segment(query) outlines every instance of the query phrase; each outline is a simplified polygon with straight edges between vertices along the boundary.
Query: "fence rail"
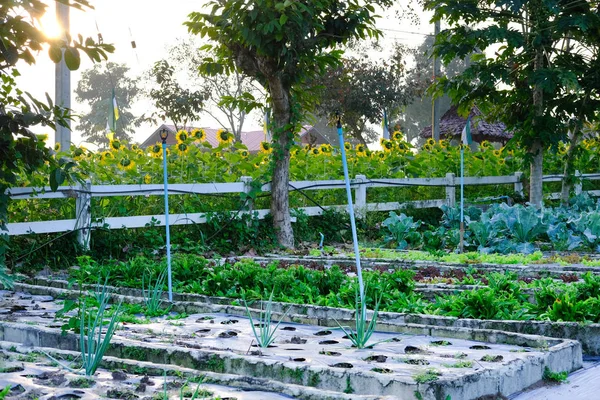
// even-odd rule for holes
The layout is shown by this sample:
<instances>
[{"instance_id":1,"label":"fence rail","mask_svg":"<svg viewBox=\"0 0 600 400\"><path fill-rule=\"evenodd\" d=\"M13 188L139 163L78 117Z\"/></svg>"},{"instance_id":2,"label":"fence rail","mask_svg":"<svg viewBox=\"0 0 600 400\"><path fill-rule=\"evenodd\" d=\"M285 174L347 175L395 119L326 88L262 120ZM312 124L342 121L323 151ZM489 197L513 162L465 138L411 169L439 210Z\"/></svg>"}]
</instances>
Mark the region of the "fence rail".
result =
<instances>
[{"instance_id":1,"label":"fence rail","mask_svg":"<svg viewBox=\"0 0 600 400\"><path fill-rule=\"evenodd\" d=\"M151 224L155 226L165 226L165 215L149 215L103 218L99 221L93 221L91 213L91 198L122 196L148 196L163 195L163 185L94 185L88 182L80 186L61 186L54 193L48 188L13 188L8 191L12 199L43 199L74 198L76 203L76 217L72 219L45 221L34 221L11 223L7 225L9 235L19 235L76 231L80 243L86 247L89 242L91 228L106 227L113 229L146 227ZM351 182L351 187L354 191L356 212L360 216L364 216L366 212L399 210L405 207L424 208L439 207L443 205L455 206L459 179L453 174L449 173L444 178L369 179L363 175L357 175ZM397 187L419 187L445 187L445 198L441 199L400 202L367 203L367 189L372 188ZM169 184L169 195L196 194L225 194L250 192L252 179L248 177L242 177L241 182L227 183ZM517 171L514 175L483 177L464 177L464 186L497 185L512 185L515 193L523 195L523 174ZM290 190L319 190L342 189L345 184L343 180L323 180L290 182ZM179 225L205 223L208 213L169 214L170 225ZM302 207L297 209L310 216L322 215L324 209L347 210L346 204L318 207ZM270 213L268 209L253 210L251 204L247 204L243 211L235 210L229 211L233 215L253 212L260 220ZM578 175L581 179L600 180L600 175L596 174ZM561 180L559 175L544 176L544 182L555 182ZM262 192L271 191L270 184L262 185ZM582 192L581 182L575 186L575 193ZM553 199L559 198L560 193L553 193L546 197ZM600 195L600 191L590 191L591 195Z\"/></svg>"}]
</instances>

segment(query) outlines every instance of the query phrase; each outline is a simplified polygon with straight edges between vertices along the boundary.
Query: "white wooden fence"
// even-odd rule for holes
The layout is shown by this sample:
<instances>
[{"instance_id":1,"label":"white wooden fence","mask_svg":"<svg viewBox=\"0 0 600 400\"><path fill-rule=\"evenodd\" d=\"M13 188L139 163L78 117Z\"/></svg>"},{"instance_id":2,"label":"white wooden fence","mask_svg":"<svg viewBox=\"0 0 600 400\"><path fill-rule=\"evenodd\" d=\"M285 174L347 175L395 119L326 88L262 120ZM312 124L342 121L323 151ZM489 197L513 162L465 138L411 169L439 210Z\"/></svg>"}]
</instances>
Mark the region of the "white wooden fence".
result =
<instances>
[{"instance_id":1,"label":"white wooden fence","mask_svg":"<svg viewBox=\"0 0 600 400\"><path fill-rule=\"evenodd\" d=\"M73 198L76 203L76 217L72 219L8 223L8 235L17 235L63 232L76 230L79 242L84 245L89 244L90 230L96 227L108 227L112 229L145 227L151 224L155 226L165 226L165 215L150 215L102 218L98 221L92 221L91 198L122 196L149 196L164 195L163 185L93 185L88 182L78 187L63 186L53 193L49 188L11 188L10 193L12 199L29 199L33 201L40 199ZM456 202L459 179L453 174L449 173L443 178L368 179L365 175L358 175L350 182L355 194L355 208L358 215L363 215L367 212L396 210L406 207L422 208L439 207L443 205L454 206ZM367 189L380 187L416 187L414 186L435 187L445 187L445 199L426 200L403 202L367 203ZM250 192L252 178L242 177L241 182L227 183L175 184L169 185L169 195L194 194L220 194ZM513 175L485 177L465 177L464 182L465 186L511 184L515 193L523 194L522 172L517 172ZM304 181L290 182L290 190L323 190L344 188L344 180L324 180L322 181ZM198 224L206 222L206 213L169 214L170 225ZM334 205L321 207L300 207L308 216L320 215L326 209L346 210L348 205ZM252 210L252 205L247 205L245 211L228 211L241 214L250 212L257 213L257 218L262 219L269 213L269 209ZM560 181L561 176L544 176L544 182ZM270 192L270 183L262 187L263 192ZM589 179L600 179L597 174L589 175ZM575 192L581 192L581 184L575 187ZM558 194L551 194L550 198L558 198ZM588 175L579 175L585 179Z\"/></svg>"}]
</instances>

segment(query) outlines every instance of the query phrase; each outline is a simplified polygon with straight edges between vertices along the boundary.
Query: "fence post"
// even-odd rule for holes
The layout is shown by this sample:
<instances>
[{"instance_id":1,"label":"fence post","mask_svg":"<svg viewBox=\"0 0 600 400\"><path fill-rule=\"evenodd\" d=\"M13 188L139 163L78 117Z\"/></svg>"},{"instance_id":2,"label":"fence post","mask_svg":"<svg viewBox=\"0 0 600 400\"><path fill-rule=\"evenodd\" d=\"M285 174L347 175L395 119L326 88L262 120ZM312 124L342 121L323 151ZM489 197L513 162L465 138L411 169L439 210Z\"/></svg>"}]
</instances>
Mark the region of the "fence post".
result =
<instances>
[{"instance_id":1,"label":"fence post","mask_svg":"<svg viewBox=\"0 0 600 400\"><path fill-rule=\"evenodd\" d=\"M361 219L366 217L367 209L367 198L366 193L367 187L366 185L367 179L365 175L355 175L355 182L359 184L355 187L355 200L356 216Z\"/></svg>"},{"instance_id":2,"label":"fence post","mask_svg":"<svg viewBox=\"0 0 600 400\"><path fill-rule=\"evenodd\" d=\"M576 182L574 186L574 191L575 195L580 195L582 192L582 181L581 176L583 175L579 172L581 171L576 170L575 172Z\"/></svg>"},{"instance_id":3,"label":"fence post","mask_svg":"<svg viewBox=\"0 0 600 400\"><path fill-rule=\"evenodd\" d=\"M514 189L515 194L519 195L520 197L524 197L523 188L524 190L522 178L523 177L523 173L519 171L518 171L514 173L515 178Z\"/></svg>"},{"instance_id":4,"label":"fence post","mask_svg":"<svg viewBox=\"0 0 600 400\"><path fill-rule=\"evenodd\" d=\"M447 173L446 176L447 181L446 192L446 203L448 207L454 207L456 204L456 193L455 178L455 174L453 173Z\"/></svg>"},{"instance_id":5,"label":"fence post","mask_svg":"<svg viewBox=\"0 0 600 400\"><path fill-rule=\"evenodd\" d=\"M251 195L250 194L252 189L252 177L246 176L242 176L241 178L240 176L240 180L244 185L244 192L246 195L246 206L242 209L245 211L252 212L253 208L254 208L253 199L247 196Z\"/></svg>"},{"instance_id":6,"label":"fence post","mask_svg":"<svg viewBox=\"0 0 600 400\"><path fill-rule=\"evenodd\" d=\"M80 191L76 198L76 220L75 229L78 229L76 233L78 243L81 245L84 250L89 250L90 246L91 229L91 183L89 179L85 183L80 186Z\"/></svg>"}]
</instances>

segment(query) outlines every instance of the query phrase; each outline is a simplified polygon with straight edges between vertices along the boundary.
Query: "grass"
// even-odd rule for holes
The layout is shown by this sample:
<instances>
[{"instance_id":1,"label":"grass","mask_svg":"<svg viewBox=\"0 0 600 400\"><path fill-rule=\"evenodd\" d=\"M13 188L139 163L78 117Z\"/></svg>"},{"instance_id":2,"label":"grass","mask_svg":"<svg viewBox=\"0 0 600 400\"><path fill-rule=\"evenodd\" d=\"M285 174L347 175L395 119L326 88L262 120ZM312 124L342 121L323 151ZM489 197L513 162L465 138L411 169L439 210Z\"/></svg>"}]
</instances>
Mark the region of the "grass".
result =
<instances>
[{"instance_id":1,"label":"grass","mask_svg":"<svg viewBox=\"0 0 600 400\"><path fill-rule=\"evenodd\" d=\"M564 383L568 382L568 371L556 372L551 371L548 367L545 367L543 377L544 381L551 382L560 383Z\"/></svg>"},{"instance_id":2,"label":"grass","mask_svg":"<svg viewBox=\"0 0 600 400\"><path fill-rule=\"evenodd\" d=\"M164 301L163 300L164 285L167 274L167 270L165 267L154 282L152 282L152 278L150 273L148 273L148 278L145 271L142 277L142 292L146 309L146 315L151 317L163 315L168 312L168 309L163 311L162 306ZM148 284L146 288L146 280L148 280Z\"/></svg>"},{"instance_id":3,"label":"grass","mask_svg":"<svg viewBox=\"0 0 600 400\"><path fill-rule=\"evenodd\" d=\"M413 378L414 379L416 383L420 384L433 382L438 380L442 373L432 368L431 368L429 369L428 369L424 372L414 375Z\"/></svg>"},{"instance_id":4,"label":"grass","mask_svg":"<svg viewBox=\"0 0 600 400\"><path fill-rule=\"evenodd\" d=\"M473 365L473 363L474 362L465 360L466 361L459 361L455 363L451 364L443 364L444 367L451 368L471 368Z\"/></svg>"}]
</instances>

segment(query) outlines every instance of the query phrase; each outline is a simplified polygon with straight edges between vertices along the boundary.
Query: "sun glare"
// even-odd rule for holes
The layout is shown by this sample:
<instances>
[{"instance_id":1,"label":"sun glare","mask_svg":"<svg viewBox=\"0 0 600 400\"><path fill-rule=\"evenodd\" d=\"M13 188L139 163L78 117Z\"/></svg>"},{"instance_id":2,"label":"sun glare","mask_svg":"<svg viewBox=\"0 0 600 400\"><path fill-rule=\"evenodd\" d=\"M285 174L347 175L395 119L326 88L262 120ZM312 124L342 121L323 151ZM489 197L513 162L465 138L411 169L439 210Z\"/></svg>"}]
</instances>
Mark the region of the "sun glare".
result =
<instances>
[{"instance_id":1,"label":"sun glare","mask_svg":"<svg viewBox=\"0 0 600 400\"><path fill-rule=\"evenodd\" d=\"M47 11L40 20L40 27L42 31L47 37L52 38L58 38L61 34L61 28L56 18L55 11L53 7L48 7Z\"/></svg>"}]
</instances>

